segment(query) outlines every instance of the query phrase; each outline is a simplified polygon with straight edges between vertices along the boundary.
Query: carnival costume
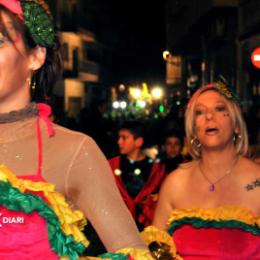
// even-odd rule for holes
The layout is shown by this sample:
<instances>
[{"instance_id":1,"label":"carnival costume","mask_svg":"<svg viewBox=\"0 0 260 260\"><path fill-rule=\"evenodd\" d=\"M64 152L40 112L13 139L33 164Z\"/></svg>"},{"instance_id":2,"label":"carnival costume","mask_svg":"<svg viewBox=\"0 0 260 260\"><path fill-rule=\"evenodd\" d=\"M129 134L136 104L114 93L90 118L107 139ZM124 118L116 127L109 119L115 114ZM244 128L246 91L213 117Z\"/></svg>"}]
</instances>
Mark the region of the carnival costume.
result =
<instances>
[{"instance_id":1,"label":"carnival costume","mask_svg":"<svg viewBox=\"0 0 260 260\"><path fill-rule=\"evenodd\" d=\"M83 216L87 216L92 223L108 251L121 253L108 253L105 257L111 259L127 259L131 254L132 259L151 259L147 249L134 249L130 247L143 247L143 244L139 238L135 224L125 206L118 191L106 159L94 141L88 136L51 123L48 118L52 112L49 106L42 104L37 105L33 103L18 111L12 111L6 114L0 114L0 163L5 166L0 166L0 230L0 260L59 259L77 259L88 243L81 230L86 222ZM44 0L0 0L1 14L5 13L10 16L11 20L22 25L16 32L24 36L34 46L44 47L49 58L60 44L56 40L56 34L52 17L49 9ZM14 38L1 19L1 36L16 48L15 41L23 38ZM38 77L37 71L31 81L32 92L37 93L37 86L33 85L34 77ZM55 76L50 72L50 77ZM83 212L78 211L79 207ZM49 77L45 73L44 77Z\"/></svg>"},{"instance_id":2,"label":"carnival costume","mask_svg":"<svg viewBox=\"0 0 260 260\"><path fill-rule=\"evenodd\" d=\"M231 206L224 206L219 208L209 209L198 208L184 209L175 209L170 216L168 223L168 239L165 232L160 231L153 227L148 227L143 233L144 238L148 244L155 241L169 246L178 259L191 260L242 260L260 260L260 217L249 210L243 208Z\"/></svg>"},{"instance_id":3,"label":"carnival costume","mask_svg":"<svg viewBox=\"0 0 260 260\"><path fill-rule=\"evenodd\" d=\"M260 222L260 218L255 215L251 212L249 210L237 207L221 207L213 209L197 209L175 210L170 217L168 231L173 236L178 252L185 259L194 259L198 260L203 259L217 260L218 259L238 259L242 260L251 259L255 260L260 259L260 230L259 226Z\"/></svg>"},{"instance_id":4,"label":"carnival costume","mask_svg":"<svg viewBox=\"0 0 260 260\"><path fill-rule=\"evenodd\" d=\"M106 205L106 198L98 198L99 191L90 185L94 181L99 188L109 191L110 196L114 197L113 203L118 200L119 194L116 189L111 189L113 182L112 176L108 177L104 183L104 177L99 176L99 171L110 169L100 164L102 160L106 162L93 141L85 135L71 131L51 123L48 119L51 111L49 106L42 104L33 104L18 112L12 112L7 115L0 115L0 119L4 120L0 123L1 138L0 143L1 161L10 166L11 171L4 166L0 166L0 231L0 260L11 259L56 259L60 258L76 260L89 243L81 231L86 222L82 212L71 209L79 205L95 224L100 235L107 243L108 248L122 248L126 245L137 243L128 238L133 226L128 221L121 224L127 229L123 232L118 229L118 221L122 222L126 216L114 206L118 214L116 224ZM128 259L128 253L135 259L151 259L147 250L126 248L117 253L108 253L100 257L110 259ZM32 169L34 158L38 158L36 173L24 169ZM96 160L99 161L98 173L92 170L96 165ZM107 227L113 225L113 233L107 231ZM71 199L69 205L62 194ZM61 146L66 141L68 147ZM56 153L55 159L50 155ZM97 196L94 201L92 194ZM34 149L38 148L37 154ZM11 172L20 173L15 175ZM73 138L73 142L68 141ZM55 185L58 192L55 191ZM112 238L115 233L116 237Z\"/></svg>"},{"instance_id":5,"label":"carnival costume","mask_svg":"<svg viewBox=\"0 0 260 260\"><path fill-rule=\"evenodd\" d=\"M147 157L143 160L150 162L147 164L151 164L151 168L147 174L148 175L147 179L142 187L134 197L131 196L129 191L127 188L123 178L125 173L121 169L121 161L123 160L123 156L117 156L109 160L110 165L114 174L115 179L120 192L126 204L132 215L136 221L139 225L144 227L150 225L152 221L157 201L157 195L160 186L162 182L166 175L163 166L155 161ZM136 178L142 178L137 175ZM141 176L144 173L140 173Z\"/></svg>"},{"instance_id":6,"label":"carnival costume","mask_svg":"<svg viewBox=\"0 0 260 260\"><path fill-rule=\"evenodd\" d=\"M158 247L157 254L159 256L166 251L170 249L175 255L177 259L192 260L260 260L260 217L248 209L234 205L225 205L214 208L185 208L173 209L168 219L167 228L167 232L157 230L155 227L149 227L143 232L143 236L148 245L155 241L159 242L162 247ZM212 85L207 85L208 90L214 88L227 99L237 102L237 98L227 87L226 83L220 81ZM248 189L252 189L260 185L259 180L248 185ZM214 192L216 183L210 183L209 191Z\"/></svg>"}]
</instances>

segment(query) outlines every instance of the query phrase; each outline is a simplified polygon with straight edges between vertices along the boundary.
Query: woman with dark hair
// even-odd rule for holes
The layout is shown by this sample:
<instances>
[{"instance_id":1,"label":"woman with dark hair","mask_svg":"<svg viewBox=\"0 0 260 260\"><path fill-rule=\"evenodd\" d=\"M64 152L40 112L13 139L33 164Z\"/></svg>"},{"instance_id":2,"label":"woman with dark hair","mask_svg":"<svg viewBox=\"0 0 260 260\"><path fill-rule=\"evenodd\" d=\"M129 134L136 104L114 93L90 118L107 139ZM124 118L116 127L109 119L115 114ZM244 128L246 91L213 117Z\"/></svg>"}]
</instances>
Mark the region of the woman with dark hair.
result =
<instances>
[{"instance_id":1,"label":"woman with dark hair","mask_svg":"<svg viewBox=\"0 0 260 260\"><path fill-rule=\"evenodd\" d=\"M0 162L4 165L0 166L0 259L57 259L62 256L68 259L77 259L88 243L81 231L85 223L85 216L92 223L108 251L129 254L134 259L152 259L139 236L136 226L123 202L114 182L112 173L105 158L93 140L89 137L51 123L47 118L51 112L50 107L44 104L31 103L31 100L42 101L50 94L52 86L61 70L61 58L58 39L55 32L51 15L47 5L43 0L0 0Z\"/></svg>"},{"instance_id":2,"label":"woman with dark hair","mask_svg":"<svg viewBox=\"0 0 260 260\"><path fill-rule=\"evenodd\" d=\"M244 157L248 149L248 140L246 127L235 95L228 89L226 83L218 81L212 84L202 87L194 93L186 109L185 119L186 135L193 161L182 165L175 171L168 175L160 191L158 205L156 209L153 225L168 232L172 237L175 243L177 252L183 259L196 260L209 259L213 260L222 259L260 259L260 205L259 201L260 191L260 166Z\"/></svg>"}]
</instances>

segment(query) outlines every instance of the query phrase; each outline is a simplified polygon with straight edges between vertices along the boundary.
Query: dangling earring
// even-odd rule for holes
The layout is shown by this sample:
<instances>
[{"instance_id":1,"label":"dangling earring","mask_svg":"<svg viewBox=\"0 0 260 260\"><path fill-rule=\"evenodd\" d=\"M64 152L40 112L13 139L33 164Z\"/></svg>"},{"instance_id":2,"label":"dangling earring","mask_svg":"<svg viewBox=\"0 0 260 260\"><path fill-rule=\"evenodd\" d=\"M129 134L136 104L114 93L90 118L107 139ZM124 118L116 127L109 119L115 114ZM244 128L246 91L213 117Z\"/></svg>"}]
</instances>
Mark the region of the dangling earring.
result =
<instances>
[{"instance_id":1,"label":"dangling earring","mask_svg":"<svg viewBox=\"0 0 260 260\"><path fill-rule=\"evenodd\" d=\"M242 136L240 134L236 133L234 133L233 136L232 140L233 140L234 145L236 145L242 140Z\"/></svg>"},{"instance_id":2,"label":"dangling earring","mask_svg":"<svg viewBox=\"0 0 260 260\"><path fill-rule=\"evenodd\" d=\"M195 137L191 139L190 142L191 146L196 147L194 148L200 149L201 145L200 141L196 138L198 137Z\"/></svg>"},{"instance_id":3,"label":"dangling earring","mask_svg":"<svg viewBox=\"0 0 260 260\"><path fill-rule=\"evenodd\" d=\"M33 79L31 85L31 90L34 92L36 88L36 83L35 79Z\"/></svg>"},{"instance_id":4,"label":"dangling earring","mask_svg":"<svg viewBox=\"0 0 260 260\"><path fill-rule=\"evenodd\" d=\"M36 82L34 74L33 73L30 79L30 86L29 84L30 88L31 96L33 98L35 93L36 87Z\"/></svg>"}]
</instances>

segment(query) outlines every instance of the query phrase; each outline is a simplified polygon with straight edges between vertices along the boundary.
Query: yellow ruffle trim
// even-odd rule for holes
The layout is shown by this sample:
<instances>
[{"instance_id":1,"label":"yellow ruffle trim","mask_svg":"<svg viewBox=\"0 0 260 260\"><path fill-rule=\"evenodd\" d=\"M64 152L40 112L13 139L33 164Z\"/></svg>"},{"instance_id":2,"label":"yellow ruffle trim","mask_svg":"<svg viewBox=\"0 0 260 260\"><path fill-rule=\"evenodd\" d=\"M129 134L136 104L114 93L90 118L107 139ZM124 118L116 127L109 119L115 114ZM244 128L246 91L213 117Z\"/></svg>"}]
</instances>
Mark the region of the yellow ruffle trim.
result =
<instances>
[{"instance_id":1,"label":"yellow ruffle trim","mask_svg":"<svg viewBox=\"0 0 260 260\"><path fill-rule=\"evenodd\" d=\"M176 254L176 247L172 238L166 231L161 230L154 226L148 226L141 232L141 236L146 245L148 245L154 241L166 244L170 247L170 252L173 257L174 255L174 259L179 260L183 259L182 258Z\"/></svg>"},{"instance_id":2,"label":"yellow ruffle trim","mask_svg":"<svg viewBox=\"0 0 260 260\"><path fill-rule=\"evenodd\" d=\"M130 255L134 260L154 260L154 258L153 258L148 250L148 249L131 248L124 248L119 250L115 253L122 253L126 255Z\"/></svg>"},{"instance_id":3,"label":"yellow ruffle trim","mask_svg":"<svg viewBox=\"0 0 260 260\"><path fill-rule=\"evenodd\" d=\"M38 192L36 191L43 191L44 195L50 204L50 206L53 210L57 216L60 222L63 232L67 235L72 235L75 241L84 244L87 248L89 242L81 231L86 224L86 220L82 212L78 210L73 211L69 206L65 199L63 195L55 191L55 187L53 184L42 182L34 182L30 180L23 180L18 178L9 170L3 165L0 165L0 181L9 181L12 185L14 187L18 189L22 192L26 190Z\"/></svg>"},{"instance_id":4,"label":"yellow ruffle trim","mask_svg":"<svg viewBox=\"0 0 260 260\"><path fill-rule=\"evenodd\" d=\"M221 206L223 207L211 208L201 208L179 209L174 209L170 216L168 221L168 225L169 225L173 222L186 217L193 218L200 218L204 220L210 220L221 221L234 220L242 222L251 225L258 225L260 228L260 217L255 215L253 212L247 209L241 207L231 206Z\"/></svg>"},{"instance_id":5,"label":"yellow ruffle trim","mask_svg":"<svg viewBox=\"0 0 260 260\"><path fill-rule=\"evenodd\" d=\"M123 248L115 252L118 253L120 253L126 255L126 256L130 256L135 260L154 260L150 253L147 249L129 248ZM85 257L80 257L79 260L111 260L111 258L103 258L97 257L83 256ZM64 260L66 259L62 259L60 260Z\"/></svg>"}]
</instances>

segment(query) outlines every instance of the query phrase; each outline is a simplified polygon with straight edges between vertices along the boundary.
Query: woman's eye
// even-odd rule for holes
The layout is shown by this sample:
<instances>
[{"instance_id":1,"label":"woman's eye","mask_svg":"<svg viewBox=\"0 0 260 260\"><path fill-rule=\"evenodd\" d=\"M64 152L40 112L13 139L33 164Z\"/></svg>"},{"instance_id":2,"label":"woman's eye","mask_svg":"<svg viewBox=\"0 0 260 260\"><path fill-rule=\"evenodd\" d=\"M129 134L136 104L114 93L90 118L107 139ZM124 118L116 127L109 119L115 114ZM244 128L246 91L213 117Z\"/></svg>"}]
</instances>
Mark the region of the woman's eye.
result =
<instances>
[{"instance_id":1,"label":"woman's eye","mask_svg":"<svg viewBox=\"0 0 260 260\"><path fill-rule=\"evenodd\" d=\"M4 37L2 33L0 33L0 44L1 46L4 42Z\"/></svg>"},{"instance_id":2,"label":"woman's eye","mask_svg":"<svg viewBox=\"0 0 260 260\"><path fill-rule=\"evenodd\" d=\"M1 32L0 34L0 46L2 46L7 40L7 39Z\"/></svg>"},{"instance_id":3,"label":"woman's eye","mask_svg":"<svg viewBox=\"0 0 260 260\"><path fill-rule=\"evenodd\" d=\"M202 109L196 109L195 112L195 116L198 116L203 115L205 111Z\"/></svg>"},{"instance_id":4,"label":"woman's eye","mask_svg":"<svg viewBox=\"0 0 260 260\"><path fill-rule=\"evenodd\" d=\"M226 112L227 110L225 106L217 106L216 109L216 111L221 112Z\"/></svg>"}]
</instances>

